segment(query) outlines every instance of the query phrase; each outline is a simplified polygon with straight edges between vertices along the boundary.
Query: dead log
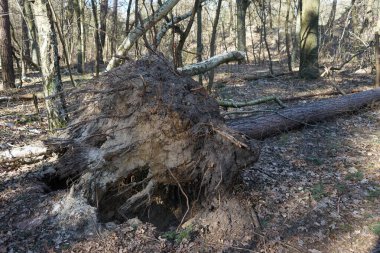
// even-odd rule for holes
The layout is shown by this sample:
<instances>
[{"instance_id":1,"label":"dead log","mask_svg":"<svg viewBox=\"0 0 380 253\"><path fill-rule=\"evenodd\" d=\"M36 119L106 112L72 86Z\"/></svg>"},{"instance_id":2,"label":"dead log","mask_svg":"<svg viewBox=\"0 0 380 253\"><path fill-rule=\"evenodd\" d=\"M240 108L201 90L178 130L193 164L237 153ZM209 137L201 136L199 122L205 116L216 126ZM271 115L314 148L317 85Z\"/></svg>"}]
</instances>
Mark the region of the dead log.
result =
<instances>
[{"instance_id":1,"label":"dead log","mask_svg":"<svg viewBox=\"0 0 380 253\"><path fill-rule=\"evenodd\" d=\"M250 137L256 139L262 139L312 123L325 120L342 114L356 111L375 102L380 101L380 88L365 91L354 94L342 96L340 97L322 100L304 105L277 111L270 114L259 117L249 117L231 120L226 124L236 131L244 133Z\"/></svg>"},{"instance_id":2,"label":"dead log","mask_svg":"<svg viewBox=\"0 0 380 253\"><path fill-rule=\"evenodd\" d=\"M192 76L204 73L224 63L230 62L233 61L244 61L245 59L245 54L244 52L236 51L231 51L233 52L228 52L214 56L204 61L197 63L185 66L183 68L179 68L177 69L181 74L185 75Z\"/></svg>"},{"instance_id":3,"label":"dead log","mask_svg":"<svg viewBox=\"0 0 380 253\"><path fill-rule=\"evenodd\" d=\"M42 142L38 142L38 143L32 145L28 145L20 147L16 147L2 151L0 151L0 164L5 163L13 162L24 159L29 158L37 157L38 156L45 155L49 152L47 148Z\"/></svg>"},{"instance_id":4,"label":"dead log","mask_svg":"<svg viewBox=\"0 0 380 253\"><path fill-rule=\"evenodd\" d=\"M219 195L227 194L238 179L241 170L257 160L259 151L258 146L243 135L227 128L219 112L219 107L216 101L200 90L201 86L191 78L178 76L166 62L159 57L151 56L135 63L130 62L107 73L89 85L76 92L79 110L71 117L73 120L64 132L49 145L64 145L67 150L54 167L60 181L70 177L80 177L72 187L67 208L74 203L86 203L97 209L101 220L106 221L146 215L147 207L165 206L166 210L173 210L178 220L188 219L189 209L195 202L202 206L215 206ZM65 212L69 216L76 207L71 206L72 210ZM62 222L69 220L67 216L62 218ZM89 224L94 223L91 216ZM92 101L90 107L88 101Z\"/></svg>"}]
</instances>

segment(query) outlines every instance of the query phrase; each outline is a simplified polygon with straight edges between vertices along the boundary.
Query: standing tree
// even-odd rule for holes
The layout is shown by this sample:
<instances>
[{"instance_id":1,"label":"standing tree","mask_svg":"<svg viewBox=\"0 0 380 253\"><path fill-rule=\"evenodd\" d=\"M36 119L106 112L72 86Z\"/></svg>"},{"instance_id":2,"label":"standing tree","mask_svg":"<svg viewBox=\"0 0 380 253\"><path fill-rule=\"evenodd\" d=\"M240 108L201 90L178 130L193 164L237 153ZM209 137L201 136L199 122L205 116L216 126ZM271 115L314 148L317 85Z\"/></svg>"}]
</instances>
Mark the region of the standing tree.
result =
<instances>
[{"instance_id":1,"label":"standing tree","mask_svg":"<svg viewBox=\"0 0 380 253\"><path fill-rule=\"evenodd\" d=\"M236 0L237 10L237 47L238 51L240 51L247 52L246 45L246 28L245 21L246 13L250 3L251 3L250 0Z\"/></svg>"},{"instance_id":2,"label":"standing tree","mask_svg":"<svg viewBox=\"0 0 380 253\"><path fill-rule=\"evenodd\" d=\"M118 20L117 16L118 0L113 0L113 6L112 19L113 25L112 29L111 42L111 54L112 56L115 52L115 47L117 39L117 26Z\"/></svg>"},{"instance_id":3,"label":"standing tree","mask_svg":"<svg viewBox=\"0 0 380 253\"><path fill-rule=\"evenodd\" d=\"M57 38L54 25L52 13L47 0L34 0L34 12L35 14L39 39L40 51L41 73L42 71L44 85L43 86L46 106L48 115L49 125L49 129L53 129L60 128L66 125L68 119L67 115L64 95L59 63L59 59Z\"/></svg>"},{"instance_id":4,"label":"standing tree","mask_svg":"<svg viewBox=\"0 0 380 253\"><path fill-rule=\"evenodd\" d=\"M15 88L15 77L13 65L12 48L11 41L10 26L9 11L8 4L8 0L0 0L0 50L2 69L3 89Z\"/></svg>"},{"instance_id":5,"label":"standing tree","mask_svg":"<svg viewBox=\"0 0 380 253\"><path fill-rule=\"evenodd\" d=\"M94 31L95 49L95 76L98 77L99 75L99 65L101 61L101 59L102 49L101 49L99 33L97 27L98 27L97 8L95 0L91 0L92 10L93 14L94 26L95 27Z\"/></svg>"},{"instance_id":6,"label":"standing tree","mask_svg":"<svg viewBox=\"0 0 380 253\"><path fill-rule=\"evenodd\" d=\"M215 46L216 40L217 28L219 20L220 12L221 8L222 0L218 0L218 2L215 16L213 24L212 33L210 43L210 58L214 56L215 54L216 48L216 44ZM211 70L209 74L209 79L208 90L211 91L213 83L214 77L214 70Z\"/></svg>"},{"instance_id":7,"label":"standing tree","mask_svg":"<svg viewBox=\"0 0 380 253\"><path fill-rule=\"evenodd\" d=\"M308 79L315 79L319 77L318 56L319 38L318 33L319 10L320 0L302 0L301 7L301 19L300 42L300 77Z\"/></svg>"},{"instance_id":8,"label":"standing tree","mask_svg":"<svg viewBox=\"0 0 380 253\"><path fill-rule=\"evenodd\" d=\"M104 62L103 55L103 51L105 47L106 29L106 25L108 9L108 0L100 0L100 4L99 27L99 41L100 45L99 50L99 59L102 64ZM114 27L118 25L116 24L114 24Z\"/></svg>"},{"instance_id":9,"label":"standing tree","mask_svg":"<svg viewBox=\"0 0 380 253\"><path fill-rule=\"evenodd\" d=\"M85 41L84 26L84 20L81 18L83 17L82 12L84 11L83 6L82 0L74 0L73 5L74 3L74 10L76 15L77 25L77 38L76 42L77 52L77 69L78 73L83 73L85 68L84 65L84 56L85 44L84 46Z\"/></svg>"},{"instance_id":10,"label":"standing tree","mask_svg":"<svg viewBox=\"0 0 380 253\"><path fill-rule=\"evenodd\" d=\"M22 6L23 16L26 22L28 30L28 36L31 43L31 55L32 59L31 59L34 64L39 66L40 64L40 55L39 57L40 51L39 53L38 37L34 14L31 5L30 1L25 0L21 0L23 1L20 1Z\"/></svg>"},{"instance_id":11,"label":"standing tree","mask_svg":"<svg viewBox=\"0 0 380 253\"><path fill-rule=\"evenodd\" d=\"M200 3L199 7L197 10L197 62L201 62L202 60L202 53L203 49L202 38L202 3ZM200 85L201 83L202 85L202 75L201 73L198 77Z\"/></svg>"}]
</instances>

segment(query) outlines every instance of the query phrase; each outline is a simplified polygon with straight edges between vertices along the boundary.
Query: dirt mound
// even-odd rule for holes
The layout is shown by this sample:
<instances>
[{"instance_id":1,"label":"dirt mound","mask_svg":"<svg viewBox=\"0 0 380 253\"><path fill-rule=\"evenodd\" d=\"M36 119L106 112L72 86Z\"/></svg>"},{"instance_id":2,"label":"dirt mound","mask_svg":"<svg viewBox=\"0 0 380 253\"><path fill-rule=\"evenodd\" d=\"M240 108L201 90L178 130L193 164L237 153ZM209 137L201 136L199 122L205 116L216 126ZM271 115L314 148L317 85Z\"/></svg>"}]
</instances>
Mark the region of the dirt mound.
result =
<instances>
[{"instance_id":1,"label":"dirt mound","mask_svg":"<svg viewBox=\"0 0 380 253\"><path fill-rule=\"evenodd\" d=\"M78 104L71 106L77 109L71 117L72 121L64 136L67 150L57 166L57 176L61 178L77 178L70 192L70 207L76 197L83 206L83 197L92 206L97 208L100 220L105 221L126 219L137 215L141 218L154 222L155 216L164 228L192 217L199 210L208 210L217 208L218 202L216 196L225 195L238 179L240 170L256 161L258 157L258 147L243 135L232 131L225 126L216 101L207 95L203 88L190 78L178 75L166 61L156 56L135 62L130 62L104 75L96 81L76 91Z\"/></svg>"}]
</instances>

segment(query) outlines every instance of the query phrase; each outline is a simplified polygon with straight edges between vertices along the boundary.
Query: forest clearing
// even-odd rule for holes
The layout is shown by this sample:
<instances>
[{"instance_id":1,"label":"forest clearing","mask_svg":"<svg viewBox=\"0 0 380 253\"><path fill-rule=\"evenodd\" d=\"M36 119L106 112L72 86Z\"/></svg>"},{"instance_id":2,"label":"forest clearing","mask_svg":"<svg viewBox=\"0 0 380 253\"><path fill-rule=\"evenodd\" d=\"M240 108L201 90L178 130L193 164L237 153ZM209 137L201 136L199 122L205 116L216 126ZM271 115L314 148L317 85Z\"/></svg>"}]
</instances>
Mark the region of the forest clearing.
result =
<instances>
[{"instance_id":1,"label":"forest clearing","mask_svg":"<svg viewBox=\"0 0 380 253\"><path fill-rule=\"evenodd\" d=\"M1 13L11 13L0 17L2 88L0 92L0 252L342 252L379 252L380 248L380 74L380 46L376 28L379 1L301 1L197 0L187 3L176 0L157 1L53 1L49 0L13 1L0 0ZM3 64L11 58L15 64Z\"/></svg>"}]
</instances>

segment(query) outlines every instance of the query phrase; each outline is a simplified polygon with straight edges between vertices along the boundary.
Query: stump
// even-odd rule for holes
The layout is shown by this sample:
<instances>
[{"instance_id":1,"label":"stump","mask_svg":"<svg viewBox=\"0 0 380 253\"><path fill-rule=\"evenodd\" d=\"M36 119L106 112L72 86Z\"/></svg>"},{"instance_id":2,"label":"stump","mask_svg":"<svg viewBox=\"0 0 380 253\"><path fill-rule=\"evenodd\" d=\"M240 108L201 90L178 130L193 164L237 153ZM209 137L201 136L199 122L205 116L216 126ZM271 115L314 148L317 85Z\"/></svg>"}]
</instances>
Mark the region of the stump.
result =
<instances>
[{"instance_id":1,"label":"stump","mask_svg":"<svg viewBox=\"0 0 380 253\"><path fill-rule=\"evenodd\" d=\"M150 219L154 213L166 217L162 222L169 226L172 220L177 220L177 225L194 216L200 210L209 210L217 208L217 198L228 194L233 186L239 179L240 171L256 161L259 154L258 146L244 135L227 128L219 112L218 104L213 98L209 97L201 86L189 77L180 76L166 61L157 56L135 62L129 62L109 72L75 92L78 105L72 105L76 109L71 116L72 120L69 126L55 143L64 146L66 150L56 166L57 176L63 179L71 178L75 182L71 187L68 199L70 204L62 204L66 214L70 213L69 209L73 207L76 200L81 203L86 202L91 206L89 213L94 214L93 208L96 208L98 217L101 221L122 220L138 215L142 220L149 215L143 213L150 208Z\"/></svg>"}]
</instances>

